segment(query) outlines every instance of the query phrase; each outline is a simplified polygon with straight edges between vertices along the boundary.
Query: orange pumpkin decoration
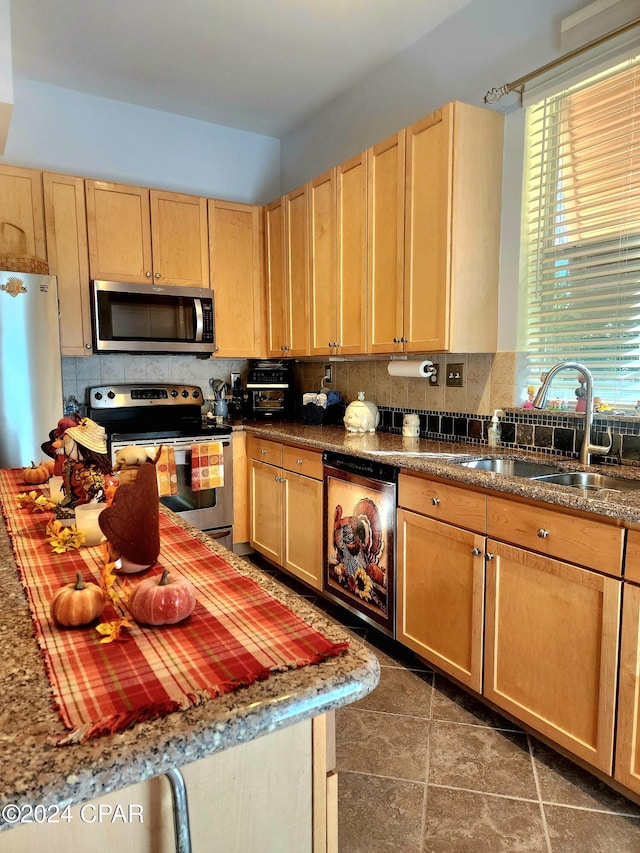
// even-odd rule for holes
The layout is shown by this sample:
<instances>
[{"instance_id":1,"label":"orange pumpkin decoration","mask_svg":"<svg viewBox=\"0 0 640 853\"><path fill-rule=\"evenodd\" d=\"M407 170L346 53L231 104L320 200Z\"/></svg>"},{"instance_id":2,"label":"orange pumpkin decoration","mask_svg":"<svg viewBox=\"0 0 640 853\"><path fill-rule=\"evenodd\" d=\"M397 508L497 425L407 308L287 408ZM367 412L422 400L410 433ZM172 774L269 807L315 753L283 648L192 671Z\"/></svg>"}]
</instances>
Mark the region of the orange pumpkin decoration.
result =
<instances>
[{"instance_id":1,"label":"orange pumpkin decoration","mask_svg":"<svg viewBox=\"0 0 640 853\"><path fill-rule=\"evenodd\" d=\"M85 584L80 572L76 572L76 582L65 585L54 596L50 604L50 613L57 627L77 627L89 624L101 615L105 605L105 600L103 592L97 584L90 582Z\"/></svg>"},{"instance_id":2,"label":"orange pumpkin decoration","mask_svg":"<svg viewBox=\"0 0 640 853\"><path fill-rule=\"evenodd\" d=\"M23 469L22 475L25 483L29 485L39 485L48 482L50 475L46 467L42 464L36 465L32 460L31 467Z\"/></svg>"},{"instance_id":3,"label":"orange pumpkin decoration","mask_svg":"<svg viewBox=\"0 0 640 853\"><path fill-rule=\"evenodd\" d=\"M45 468L49 472L49 477L53 476L54 472L55 462L54 460L43 460L40 462L40 466Z\"/></svg>"},{"instance_id":4,"label":"orange pumpkin decoration","mask_svg":"<svg viewBox=\"0 0 640 853\"><path fill-rule=\"evenodd\" d=\"M193 612L196 602L194 585L188 579L178 576L173 576L165 569L160 579L156 576L143 580L137 585L128 601L127 605L132 617L139 623L155 626L175 624L185 619Z\"/></svg>"}]
</instances>

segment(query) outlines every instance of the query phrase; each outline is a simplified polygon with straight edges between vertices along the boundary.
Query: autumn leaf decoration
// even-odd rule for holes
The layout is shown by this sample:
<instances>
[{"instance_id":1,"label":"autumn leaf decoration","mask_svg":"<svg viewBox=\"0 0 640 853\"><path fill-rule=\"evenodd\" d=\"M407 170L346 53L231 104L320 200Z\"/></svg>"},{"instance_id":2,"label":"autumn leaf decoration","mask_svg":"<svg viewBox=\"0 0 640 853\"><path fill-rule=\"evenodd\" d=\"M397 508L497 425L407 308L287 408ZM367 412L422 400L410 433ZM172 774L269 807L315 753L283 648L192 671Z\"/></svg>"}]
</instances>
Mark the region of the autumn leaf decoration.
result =
<instances>
[{"instance_id":1,"label":"autumn leaf decoration","mask_svg":"<svg viewBox=\"0 0 640 853\"><path fill-rule=\"evenodd\" d=\"M110 560L108 545L104 544L103 549L105 562L101 570L100 581L100 586L105 596L111 603L117 614L117 619L101 623L95 627L102 636L101 643L108 643L125 638L121 635L123 628L132 628L132 623L127 619L121 597L115 587L116 576L115 571L116 565L114 561ZM122 590L122 597L126 602L130 593L129 586L124 582Z\"/></svg>"},{"instance_id":2,"label":"autumn leaf decoration","mask_svg":"<svg viewBox=\"0 0 640 853\"><path fill-rule=\"evenodd\" d=\"M78 548L85 543L85 535L84 531L78 531L75 526L63 526L58 520L52 519L47 525L46 530L47 540L52 547L54 553L62 554L72 549Z\"/></svg>"},{"instance_id":3,"label":"autumn leaf decoration","mask_svg":"<svg viewBox=\"0 0 640 853\"><path fill-rule=\"evenodd\" d=\"M49 511L54 508L55 504L47 497L35 490L31 490L33 491L20 493L16 497L19 508L25 508L30 507L32 512L38 511L42 512Z\"/></svg>"}]
</instances>

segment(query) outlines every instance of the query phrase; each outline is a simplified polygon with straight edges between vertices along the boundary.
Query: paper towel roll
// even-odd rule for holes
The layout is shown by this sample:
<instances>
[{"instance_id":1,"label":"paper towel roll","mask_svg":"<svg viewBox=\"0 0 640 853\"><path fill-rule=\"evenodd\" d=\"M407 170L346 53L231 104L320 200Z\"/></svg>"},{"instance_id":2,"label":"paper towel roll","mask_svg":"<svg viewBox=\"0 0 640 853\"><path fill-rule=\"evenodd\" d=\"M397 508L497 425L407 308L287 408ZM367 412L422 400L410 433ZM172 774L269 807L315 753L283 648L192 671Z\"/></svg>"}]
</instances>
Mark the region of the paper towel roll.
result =
<instances>
[{"instance_id":1,"label":"paper towel roll","mask_svg":"<svg viewBox=\"0 0 640 853\"><path fill-rule=\"evenodd\" d=\"M433 363L427 360L419 361L415 359L411 360L391 360L388 364L388 372L390 376L418 377L425 378L430 376L432 372Z\"/></svg>"}]
</instances>

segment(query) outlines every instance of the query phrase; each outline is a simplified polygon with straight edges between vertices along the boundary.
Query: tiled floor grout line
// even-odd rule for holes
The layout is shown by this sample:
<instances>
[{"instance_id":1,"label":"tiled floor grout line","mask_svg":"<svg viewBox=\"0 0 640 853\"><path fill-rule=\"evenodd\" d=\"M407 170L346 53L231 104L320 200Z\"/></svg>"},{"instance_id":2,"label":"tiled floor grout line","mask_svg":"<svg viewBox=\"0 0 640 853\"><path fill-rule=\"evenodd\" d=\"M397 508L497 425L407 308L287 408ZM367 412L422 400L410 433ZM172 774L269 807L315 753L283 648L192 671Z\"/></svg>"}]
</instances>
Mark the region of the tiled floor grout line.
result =
<instances>
[{"instance_id":1,"label":"tiled floor grout line","mask_svg":"<svg viewBox=\"0 0 640 853\"><path fill-rule=\"evenodd\" d=\"M527 733L527 743L535 786L538 798L538 802L543 829L547 847L548 853L553 853L550 835L544 806L539 778L536 765L531 737Z\"/></svg>"},{"instance_id":2,"label":"tiled floor grout line","mask_svg":"<svg viewBox=\"0 0 640 853\"><path fill-rule=\"evenodd\" d=\"M430 763L432 738L433 710L435 683L436 677L434 673L431 685L431 690L429 706L429 718L428 735L425 766L423 801L421 822L420 853L424 853L425 839L425 834L427 819Z\"/></svg>"}]
</instances>

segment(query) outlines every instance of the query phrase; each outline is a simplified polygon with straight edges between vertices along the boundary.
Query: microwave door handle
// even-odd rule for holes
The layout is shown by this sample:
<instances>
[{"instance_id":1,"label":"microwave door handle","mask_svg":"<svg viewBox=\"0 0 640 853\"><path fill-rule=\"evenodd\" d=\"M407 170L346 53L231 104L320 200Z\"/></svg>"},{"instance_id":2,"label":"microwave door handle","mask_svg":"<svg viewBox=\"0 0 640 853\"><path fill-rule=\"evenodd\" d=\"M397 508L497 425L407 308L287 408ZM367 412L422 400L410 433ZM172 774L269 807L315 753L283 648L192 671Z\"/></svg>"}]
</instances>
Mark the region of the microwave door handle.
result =
<instances>
[{"instance_id":1,"label":"microwave door handle","mask_svg":"<svg viewBox=\"0 0 640 853\"><path fill-rule=\"evenodd\" d=\"M202 342L203 334L203 318L202 301L199 297L194 300L194 307L196 322L195 342Z\"/></svg>"}]
</instances>

